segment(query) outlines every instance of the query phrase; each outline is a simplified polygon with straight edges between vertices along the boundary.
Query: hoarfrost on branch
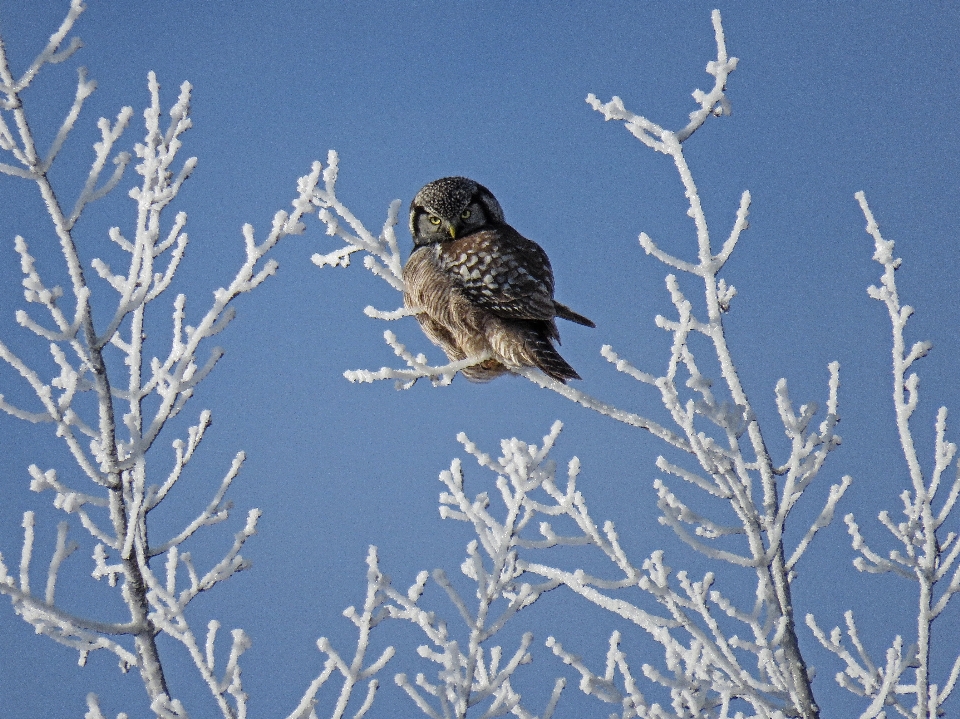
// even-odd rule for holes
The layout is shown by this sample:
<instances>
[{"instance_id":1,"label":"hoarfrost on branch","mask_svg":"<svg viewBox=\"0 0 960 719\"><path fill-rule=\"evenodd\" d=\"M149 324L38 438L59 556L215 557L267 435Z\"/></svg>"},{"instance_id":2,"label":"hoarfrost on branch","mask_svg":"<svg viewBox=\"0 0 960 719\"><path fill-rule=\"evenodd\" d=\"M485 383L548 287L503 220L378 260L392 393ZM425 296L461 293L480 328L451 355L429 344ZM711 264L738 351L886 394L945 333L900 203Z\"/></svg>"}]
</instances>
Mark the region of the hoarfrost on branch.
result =
<instances>
[{"instance_id":1,"label":"hoarfrost on branch","mask_svg":"<svg viewBox=\"0 0 960 719\"><path fill-rule=\"evenodd\" d=\"M590 94L588 105L672 162L683 184L696 252L674 256L641 231L639 247L669 269L664 280L672 311L655 322L672 340L662 369L641 369L607 343L599 352L618 372L655 390L671 421L667 425L551 379L535 368L518 371L525 378L607 418L645 431L665 445L654 484L661 523L716 567L699 578L670 566L664 549L631 557L613 522L595 519L579 486L580 461L572 457L559 477L552 453L562 427L557 421L539 446L506 439L496 460L460 434L465 451L494 476L490 490L468 495L460 459L441 475L440 515L469 525L474 535L460 569L472 589L472 599L444 571L420 572L406 592L395 589L370 547L364 605L343 612L358 632L352 658L321 636L316 645L326 659L288 718L315 719L323 688L338 679L330 715L363 717L371 708L394 647L372 653L371 632L388 618L414 624L425 638L418 655L436 667L436 678L397 672L393 680L420 712L434 719L472 716L550 719L567 681L559 677L539 715L527 706L513 682L536 653L530 631L507 648L500 632L548 591L566 591L646 633L661 648L661 660L637 661L620 630L610 632L604 667L594 668L554 636L545 639L551 653L576 674L581 692L615 708L620 719L700 717L820 717L795 623L792 593L798 564L820 530L829 525L851 479L844 476L822 491L811 524L798 527L789 519L841 440L837 434L839 363L828 365L825 412L811 402L796 407L782 378L772 392L790 450L776 460L766 446L772 423L761 423L741 382L723 324L737 291L721 274L747 228L751 194L743 191L729 231L717 249L683 146L709 119L730 114L726 84L738 61L728 54L720 14L713 11L717 56L705 66L714 86L692 93L696 104L685 127L673 131L629 110L618 96L605 103ZM81 45L68 37L85 6L74 0L61 26L22 76L15 78L0 43L0 173L36 184L59 244L68 281L66 289L42 277L26 237L16 236L26 303L39 306L16 311L17 323L49 346L52 371L34 367L1 341L0 355L37 397L33 406L0 396L0 409L23 421L52 424L81 473L30 466L31 490L50 494L54 508L74 517L94 541L92 577L116 588L130 615L125 622L108 622L67 612L58 598L60 569L79 549L67 520L59 523L42 590L35 586L35 513L25 511L19 565L0 556L0 591L38 632L77 650L81 664L97 649L114 653L122 669L137 668L157 717L185 719L189 712L168 685L155 637L164 633L184 646L224 718L248 715L239 659L251 644L243 629L234 629L225 662L217 658L218 620L197 633L186 609L197 596L250 566L241 551L256 531L260 510L252 509L217 562L198 569L187 547L203 528L229 520L232 505L226 496L245 459L239 451L209 501L170 536L149 539L149 515L178 485L211 423L210 411L201 410L183 436L170 440L174 458L161 467L155 445L224 353L208 341L234 319L233 299L260 286L278 267L267 255L284 236L303 232L302 217L313 212L342 246L311 258L317 266L347 267L358 252L366 269L402 293L402 261L395 231L401 202L392 203L378 235L369 231L335 193L340 163L335 151L299 180L292 212L278 212L261 242L250 224L242 228L246 258L234 277L198 310L181 294L168 303L170 344L160 349L145 342L156 302L165 298L188 247L187 214L169 209L197 162L179 157L190 122L190 84L163 118L158 80L150 73L144 137L132 153L118 149L134 115L129 106L96 124L100 134L84 183L69 201L50 175L95 85L81 68L73 101L48 148L38 149L22 94L45 67L69 58ZM959 535L945 530L960 492L960 471L945 490L940 481L956 459L956 445L946 440L946 408L937 413L933 470L923 475L909 422L918 402L918 377L911 366L931 349L924 341L907 347L903 333L913 308L900 305L894 272L900 265L860 192L859 199L884 276L868 293L887 307L892 322L895 416L911 484L903 493L903 522L883 511L878 520L900 546L884 554L871 547L852 513L845 517L860 571L895 575L918 583L917 638L909 645L897 634L880 662L873 659L858 634L853 610L845 614L846 630L822 631L811 613L805 618L816 639L845 665L836 681L865 700L864 718L884 718L890 706L904 717L938 717L960 677L960 656L954 657L941 685L931 681L932 626L960 588ZM140 181L127 193L137 206L127 230L112 226L107 236L127 257L120 271L101 259L82 262L76 231L87 207L119 187L135 154ZM387 330L384 340L406 367L344 372L352 383L389 379L405 390L423 377L440 386L485 357L435 364ZM431 576L456 618L424 607ZM365 308L369 317L393 322L410 315L409 310ZM594 554L588 571L563 560L571 547ZM94 319L93 292L111 292L110 312ZM87 719L105 719L96 694L88 695ZM691 286L704 293L700 306L688 298ZM717 363L720 377L706 376L700 368ZM750 585L749 601L728 588ZM86 280L92 271L106 283L95 287Z\"/></svg>"},{"instance_id":2,"label":"hoarfrost on branch","mask_svg":"<svg viewBox=\"0 0 960 719\"><path fill-rule=\"evenodd\" d=\"M844 517L856 556L853 564L862 572L894 575L916 583L916 640L905 647L903 636L896 634L881 661L875 660L859 635L853 610L844 613L847 640L837 626L827 635L810 612L805 619L822 646L837 656L846 667L835 675L840 686L869 701L861 719L883 719L889 706L902 716L932 718L944 715L943 704L950 698L960 675L960 656L953 642L946 643L950 670L940 684L933 679L930 661L937 655L932 628L960 587L958 532L945 530L944 525L956 526L957 516L954 511L960 491L960 463L952 479L940 484L956 458L957 444L947 441L947 407L939 407L936 418L933 468L926 477L922 470L910 421L919 401L919 376L911 367L931 350L932 344L923 340L906 347L905 330L914 308L901 304L895 274L902 262L894 253L894 242L884 239L863 192L855 195L867 222L866 230L874 240L874 259L883 269L880 286L869 286L868 295L886 306L891 321L894 413L901 448L911 484L901 494L903 520L897 523L886 509L877 518L900 548L889 550L886 557L869 544L852 512Z\"/></svg>"},{"instance_id":3,"label":"hoarfrost on branch","mask_svg":"<svg viewBox=\"0 0 960 719\"><path fill-rule=\"evenodd\" d=\"M30 465L31 491L50 494L54 508L76 518L94 542L92 577L113 587L130 614L125 622L109 622L65 611L60 599L76 588L57 584L62 566L78 548L67 520L58 523L56 547L46 564L46 582L35 588L35 513L25 511L19 565L12 568L0 554L0 593L8 597L17 613L40 633L76 650L82 666L92 651L113 652L123 672L137 668L156 717L186 718L188 709L173 695L155 640L162 633L182 644L224 718L247 716L247 697L242 683L240 659L251 643L243 629L232 629L226 662L217 664L219 621L211 620L199 636L187 613L188 605L198 596L251 565L241 552L256 530L260 511L252 508L219 560L205 568L198 567L186 547L204 528L228 520L233 504L225 498L243 463L245 454L238 451L212 498L174 534L157 540L148 531L151 514L177 487L211 423L211 412L202 410L183 436L170 439L173 460L153 448L224 353L210 342L234 317L233 300L257 287L276 271L277 263L267 255L287 235L301 233L322 169L319 162L299 181L292 211L275 213L270 230L258 241L252 225L242 226L245 259L233 278L199 306L180 293L168 305L166 323L154 311L165 298L188 247L187 213L180 211L170 218L170 207L197 164L196 157L181 158L184 135L191 127L189 82L181 85L179 97L163 118L159 83L152 72L148 78L149 104L143 113L145 136L134 148L140 180L127 194L134 204L125 228L111 227L107 236L127 258L118 271L98 257L85 264L78 249L78 227L88 206L118 188L134 155L118 147L135 113L124 106L113 120L98 120L99 136L85 181L75 198L57 182L57 160L96 85L80 68L74 100L48 149L39 148L23 94L45 66L65 61L82 45L77 37L66 40L85 5L73 0L67 15L42 52L19 78L14 78L4 44L0 43L0 173L36 184L58 242L68 281L66 289L42 277L26 238L17 235L14 242L23 274L24 299L36 310L17 309L16 322L48 345L54 371L32 366L2 340L0 358L20 375L37 400L34 408L0 395L0 409L20 420L52 424L81 472ZM324 639L318 646L345 678L335 716L341 716L355 684L377 673L393 654L389 647L370 667L362 668L369 627L360 622L356 659L348 668ZM292 717L307 717L329 672L314 681ZM166 348L145 341L165 324L170 330ZM87 696L88 719L103 719L97 695ZM377 688L374 680L356 717L365 714ZM95 318L93 306L113 308ZM92 270L105 284L87 282ZM108 161L114 169L104 177Z\"/></svg>"},{"instance_id":4,"label":"hoarfrost on branch","mask_svg":"<svg viewBox=\"0 0 960 719\"><path fill-rule=\"evenodd\" d=\"M792 570L819 530L828 524L851 478L845 477L831 487L817 517L794 546L785 546L784 534L790 514L840 441L836 434L839 364L829 365L826 412L818 424L813 402L795 408L783 379L774 390L781 423L791 441L790 454L778 463L770 456L759 421L742 386L724 331L723 315L730 311L736 289L719 276L747 226L750 192L743 193L729 234L716 252L698 189L686 160L683 145L710 117L731 113L725 86L738 61L728 55L719 11L712 14L718 56L705 67L714 80L712 89L692 93L697 105L687 125L675 132L629 110L618 96L604 104L591 94L586 101L606 119L619 121L646 146L671 158L683 184L696 242L696 261L670 255L644 232L639 238L645 252L679 274L666 275L666 287L677 316L656 318L656 324L674 338L663 374L639 370L607 344L600 352L620 372L657 390L675 425L667 428L641 415L562 384L531 368L517 372L535 383L610 418L647 431L700 466L696 470L660 456L657 465L660 470L729 505L738 524L727 526L685 503L664 478L655 482L662 522L687 544L721 566L748 569L755 583L753 606L739 607L723 593L713 572L696 581L681 570L674 575L659 550L640 562L630 559L619 543L613 523L598 525L590 516L585 499L569 485L566 495L544 483L553 503L528 503L502 494L508 510L519 500L527 523L539 514L566 517L577 530L571 535L556 534L548 518L540 524L541 538L518 543L517 568L548 583L565 587L582 598L645 629L663 647L668 673L644 664L643 675L670 691L672 710L648 702L638 688L617 634L612 635L605 673L594 673L552 638L549 643L555 654L581 673L581 689L605 702L623 705L623 717L731 716L747 705L756 717L819 716L807 668L799 648L791 596ZM392 204L382 233L376 238L336 199L337 158L331 154L324 175L326 186L313 197L329 233L346 242L342 248L313 260L319 265L346 265L354 252L366 253L364 265L396 289L403 288L394 230L398 203ZM385 339L408 368L345 372L350 381L396 380L398 388L408 388L420 377L446 385L463 363L431 365L424 355L413 356L391 331ZM594 547L621 577L612 581L527 558L526 550L582 544ZM720 368L720 385L701 373L690 339L698 335L707 339ZM706 316L700 316L681 288L683 275L702 284ZM659 614L649 612L627 597L636 587L661 606ZM368 316L394 320L406 314L403 309L387 313L367 308Z\"/></svg>"}]
</instances>

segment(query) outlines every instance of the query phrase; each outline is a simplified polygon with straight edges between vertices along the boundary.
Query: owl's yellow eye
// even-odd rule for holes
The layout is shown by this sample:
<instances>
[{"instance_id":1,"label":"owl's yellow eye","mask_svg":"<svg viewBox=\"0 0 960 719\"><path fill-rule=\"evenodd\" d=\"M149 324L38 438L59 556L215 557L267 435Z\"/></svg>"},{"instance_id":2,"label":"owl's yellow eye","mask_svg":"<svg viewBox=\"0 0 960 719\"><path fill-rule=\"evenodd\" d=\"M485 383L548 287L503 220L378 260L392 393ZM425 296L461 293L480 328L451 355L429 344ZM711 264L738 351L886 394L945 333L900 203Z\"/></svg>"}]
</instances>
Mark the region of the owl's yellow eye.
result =
<instances>
[{"instance_id":1,"label":"owl's yellow eye","mask_svg":"<svg viewBox=\"0 0 960 719\"><path fill-rule=\"evenodd\" d=\"M429 218L430 223L434 225L434 226L438 226L441 224L441 220L438 216L432 215Z\"/></svg>"},{"instance_id":2,"label":"owl's yellow eye","mask_svg":"<svg viewBox=\"0 0 960 719\"><path fill-rule=\"evenodd\" d=\"M461 213L461 219L465 219L464 220L468 219L471 215L471 211L469 209L465 210Z\"/></svg>"}]
</instances>

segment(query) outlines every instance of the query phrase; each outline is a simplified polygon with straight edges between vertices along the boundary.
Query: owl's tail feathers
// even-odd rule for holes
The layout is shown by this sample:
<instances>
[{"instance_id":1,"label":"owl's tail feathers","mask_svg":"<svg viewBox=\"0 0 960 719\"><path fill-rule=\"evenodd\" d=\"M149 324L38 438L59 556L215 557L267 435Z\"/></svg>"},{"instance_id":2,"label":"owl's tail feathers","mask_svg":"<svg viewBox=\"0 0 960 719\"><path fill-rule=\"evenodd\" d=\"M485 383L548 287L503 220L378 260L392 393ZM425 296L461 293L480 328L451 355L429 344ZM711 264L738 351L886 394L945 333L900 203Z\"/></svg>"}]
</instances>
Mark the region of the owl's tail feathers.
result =
<instances>
[{"instance_id":1,"label":"owl's tail feathers","mask_svg":"<svg viewBox=\"0 0 960 719\"><path fill-rule=\"evenodd\" d=\"M553 345L551 327L554 322L542 320L505 320L498 319L487 333L486 337L495 356L503 366L509 369L518 369L524 367L536 367L551 377L561 382L571 379L581 379L575 370L562 358Z\"/></svg>"},{"instance_id":2,"label":"owl's tail feathers","mask_svg":"<svg viewBox=\"0 0 960 719\"><path fill-rule=\"evenodd\" d=\"M592 328L596 326L594 322L587 318L577 313L561 303L554 300L554 304L556 316L582 325L587 326Z\"/></svg>"},{"instance_id":3,"label":"owl's tail feathers","mask_svg":"<svg viewBox=\"0 0 960 719\"><path fill-rule=\"evenodd\" d=\"M568 379L582 379L579 375L562 357L553 346L549 339L541 335L532 337L528 336L525 340L526 347L532 355L537 367L551 377L563 383Z\"/></svg>"}]
</instances>

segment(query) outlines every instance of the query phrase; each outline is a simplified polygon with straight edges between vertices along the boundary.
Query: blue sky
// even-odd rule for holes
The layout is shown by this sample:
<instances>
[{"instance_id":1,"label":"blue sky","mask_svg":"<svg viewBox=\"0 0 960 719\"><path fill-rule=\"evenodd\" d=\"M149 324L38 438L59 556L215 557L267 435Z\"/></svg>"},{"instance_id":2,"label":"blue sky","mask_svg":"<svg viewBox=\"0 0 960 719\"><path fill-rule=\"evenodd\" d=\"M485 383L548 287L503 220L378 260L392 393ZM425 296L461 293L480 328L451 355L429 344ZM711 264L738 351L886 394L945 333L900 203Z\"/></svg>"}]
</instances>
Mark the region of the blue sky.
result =
<instances>
[{"instance_id":1,"label":"blue sky","mask_svg":"<svg viewBox=\"0 0 960 719\"><path fill-rule=\"evenodd\" d=\"M190 249L176 288L191 294L194 311L234 273L242 258L241 224L251 222L263 237L274 211L288 207L298 177L332 148L341 153L340 196L370 229L379 230L391 199L408 202L422 184L445 175L467 175L493 190L512 225L547 249L557 277L557 298L596 321L597 329L563 326L563 354L584 378L584 391L655 418L664 414L654 393L617 374L598 352L608 342L640 368L662 368L668 339L652 320L671 311L660 266L641 251L636 238L642 230L676 255L695 257L694 237L673 165L586 106L585 95L622 96L627 107L665 125L679 128L694 107L690 92L713 81L702 69L714 52L709 3L621 2L199 3L159 0L148 4L91 2L75 29L86 47L64 65L46 69L29 95L39 136L50 139L72 96L77 64L99 82L54 178L68 195L78 186L70 162L86 163L97 117L134 106L133 144L151 70L157 73L167 107L184 79L193 83L193 125L184 152L200 159L176 206L189 214ZM958 139L955 104L960 91L960 8L950 3L736 4L720 5L730 53L741 59L727 89L734 114L708 123L688 144L687 154L716 238L727 236L743 189L753 193L750 224L725 272L739 291L727 324L738 367L777 452L787 447L776 425L773 386L787 376L794 401L825 400L828 361L841 361L840 433L845 440L820 477L820 492L847 472L855 479L840 508L867 524L881 507L895 511L906 478L890 409L890 334L885 309L865 294L881 273L853 193L863 189L887 239L897 240L901 296L918 309L907 338L932 340L936 349L920 364L922 401L915 420L922 458L930 459L935 408L960 406L957 382ZM366 546L378 545L384 570L405 587L419 570L442 566L454 575L469 536L437 515L438 473L463 452L454 437L461 430L490 453L504 436L538 442L556 418L566 423L555 456L582 458L581 486L597 517L614 519L640 556L676 542L656 521L653 460L663 450L653 438L591 414L518 378L398 392L388 382L354 387L342 378L343 370L397 365L381 337L386 326L362 315L363 306L396 307L397 294L359 267L317 270L308 257L336 248L313 218L305 234L282 242L278 275L239 303L239 317L219 341L228 353L183 418L211 408L215 423L174 506L203 504L238 449L249 459L234 488L235 524L214 535L226 543L248 507L261 507L265 516L246 553L255 566L199 603L198 611L249 631L255 647L245 655L244 676L255 716L284 715L322 665L313 641L323 633L343 645L350 635L341 609L363 599ZM100 693L105 709L147 715L140 684L103 655L79 670L73 653L35 634L8 609L0 607L0 706L18 706L21 717L81 716L86 691ZM889 578L854 578L847 534L838 522L801 565L795 608L832 627L855 601L879 656L894 634L914 631L896 612L910 589ZM59 261L34 188L4 175L0 185L0 337L32 358L44 352L14 323L13 310L24 304L12 236L22 234L51 274ZM48 426L27 426L0 416L0 552L15 567L22 511L35 508L50 533L58 517L28 488L27 465L69 467ZM23 70L61 20L67 3L0 0L0 29L16 71ZM531 677L571 680L557 717L607 710L581 701L572 676L542 646L550 626L534 620L537 653ZM846 716L859 707L832 682L838 667L803 630L825 716ZM104 252L105 227L132 223L131 204L120 191L78 229L85 258ZM584 609L592 633L575 650L596 661L615 625ZM377 717L407 702L387 678L406 668L395 661L385 678ZM391 327L411 346L440 361L411 319ZM0 394L26 396L15 374L0 367ZM570 617L582 609L557 597L545 597L547 609ZM83 552L71 559L76 578L88 575ZM465 461L477 492L487 476ZM174 663L184 660L179 647L160 645ZM158 316L155 333L165 337L167 317ZM399 240L410 247L402 217ZM203 694L187 683L184 697Z\"/></svg>"}]
</instances>

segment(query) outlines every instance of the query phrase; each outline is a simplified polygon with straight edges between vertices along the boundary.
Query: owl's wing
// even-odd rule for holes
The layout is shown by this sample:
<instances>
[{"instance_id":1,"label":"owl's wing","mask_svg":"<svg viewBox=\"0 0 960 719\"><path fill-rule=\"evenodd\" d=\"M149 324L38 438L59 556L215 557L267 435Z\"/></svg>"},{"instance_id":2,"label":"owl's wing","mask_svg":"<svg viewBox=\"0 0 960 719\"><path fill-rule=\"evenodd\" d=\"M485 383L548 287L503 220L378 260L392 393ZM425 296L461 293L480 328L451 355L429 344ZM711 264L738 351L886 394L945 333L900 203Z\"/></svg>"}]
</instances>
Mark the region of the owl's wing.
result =
<instances>
[{"instance_id":1,"label":"owl's wing","mask_svg":"<svg viewBox=\"0 0 960 719\"><path fill-rule=\"evenodd\" d=\"M553 299L554 278L548 257L540 246L524 237L507 225L501 225L493 229L482 230L455 241L442 244L441 260L448 268L456 284L472 303L504 318L538 320L551 320L557 315Z\"/></svg>"}]
</instances>

